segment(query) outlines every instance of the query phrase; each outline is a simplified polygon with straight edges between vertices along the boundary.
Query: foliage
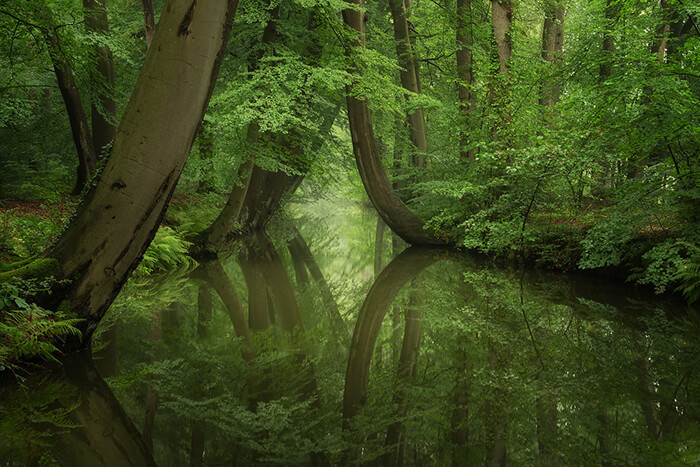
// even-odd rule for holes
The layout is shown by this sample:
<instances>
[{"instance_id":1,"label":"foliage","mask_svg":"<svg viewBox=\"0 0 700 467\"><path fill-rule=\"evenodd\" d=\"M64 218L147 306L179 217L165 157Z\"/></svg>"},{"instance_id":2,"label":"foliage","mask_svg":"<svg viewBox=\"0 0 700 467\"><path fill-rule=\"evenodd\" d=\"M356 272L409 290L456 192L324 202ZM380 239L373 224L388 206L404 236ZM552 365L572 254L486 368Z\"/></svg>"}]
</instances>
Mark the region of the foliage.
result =
<instances>
[{"instance_id":1,"label":"foliage","mask_svg":"<svg viewBox=\"0 0 700 467\"><path fill-rule=\"evenodd\" d=\"M0 371L16 368L16 362L26 358L40 357L57 361L53 354L58 351L53 341L69 336L79 336L80 332L76 327L82 320L71 317L61 312L54 312L42 309L34 304L28 303L21 297L20 288L12 284L0 282Z\"/></svg>"},{"instance_id":2,"label":"foliage","mask_svg":"<svg viewBox=\"0 0 700 467\"><path fill-rule=\"evenodd\" d=\"M0 432L4 434L0 439L0 452L3 459L40 458L39 465L58 465L58 462L45 450L54 445L57 436L77 427L76 423L70 420L70 413L82 403L75 388L66 382L42 375L27 382L32 388L7 385L0 392Z\"/></svg>"},{"instance_id":3,"label":"foliage","mask_svg":"<svg viewBox=\"0 0 700 467\"><path fill-rule=\"evenodd\" d=\"M169 227L165 226L161 226L158 230L154 238L149 247L144 254L137 271L143 274L150 274L156 271L161 271L173 269L180 267L187 269L196 266L196 262L188 255L189 249L193 244L185 240L176 231Z\"/></svg>"},{"instance_id":4,"label":"foliage","mask_svg":"<svg viewBox=\"0 0 700 467\"><path fill-rule=\"evenodd\" d=\"M63 212L49 210L45 213L36 215L32 214L22 215L10 209L6 211L0 211L0 255L12 258L27 258L38 254L46 247L47 243L53 240L60 232L67 218Z\"/></svg>"}]
</instances>

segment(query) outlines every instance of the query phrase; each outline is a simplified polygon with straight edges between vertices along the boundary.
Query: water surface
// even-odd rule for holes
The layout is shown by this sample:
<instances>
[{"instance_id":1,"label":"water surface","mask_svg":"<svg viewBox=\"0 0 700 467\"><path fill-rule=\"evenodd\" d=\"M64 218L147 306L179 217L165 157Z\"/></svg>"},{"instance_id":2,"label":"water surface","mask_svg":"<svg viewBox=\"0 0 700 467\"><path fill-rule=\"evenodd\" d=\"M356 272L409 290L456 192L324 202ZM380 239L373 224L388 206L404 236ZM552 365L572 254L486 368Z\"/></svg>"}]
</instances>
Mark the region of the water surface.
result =
<instances>
[{"instance_id":1,"label":"water surface","mask_svg":"<svg viewBox=\"0 0 700 467\"><path fill-rule=\"evenodd\" d=\"M34 376L21 385L5 384L1 389L0 462L9 465L344 465L360 463L382 465L692 465L700 462L699 325L681 304L603 280L495 267L466 255L435 249L393 247L388 231L378 244L373 215L358 211L344 221L321 228L317 219L278 222L271 233L236 245L219 259L194 269L133 278L113 306L92 355L73 356L59 369Z\"/></svg>"}]
</instances>

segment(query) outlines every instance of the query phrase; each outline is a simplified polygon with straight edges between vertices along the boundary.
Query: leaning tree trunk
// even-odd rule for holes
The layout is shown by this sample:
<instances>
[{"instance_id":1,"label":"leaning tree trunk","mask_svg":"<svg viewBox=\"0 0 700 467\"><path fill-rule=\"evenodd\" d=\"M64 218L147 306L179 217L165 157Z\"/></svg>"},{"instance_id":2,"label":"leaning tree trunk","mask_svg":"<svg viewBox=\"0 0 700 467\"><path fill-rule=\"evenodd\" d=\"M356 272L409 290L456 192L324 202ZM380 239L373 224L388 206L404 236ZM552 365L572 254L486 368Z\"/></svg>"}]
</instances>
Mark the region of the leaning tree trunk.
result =
<instances>
[{"instance_id":1,"label":"leaning tree trunk","mask_svg":"<svg viewBox=\"0 0 700 467\"><path fill-rule=\"evenodd\" d=\"M374 133L372 120L366 98L356 97L354 81L346 88L348 116L354 152L359 172L368 196L380 216L393 231L410 244L434 244L441 243L432 234L424 230L423 224L401 201L391 186L382 163ZM353 48L364 46L365 39L364 6L364 0L346 0L351 7L343 11L344 23L357 32L358 36L345 52L351 56ZM361 72L354 66L350 71L352 76Z\"/></svg>"},{"instance_id":2,"label":"leaning tree trunk","mask_svg":"<svg viewBox=\"0 0 700 467\"><path fill-rule=\"evenodd\" d=\"M116 102L113 96L115 80L113 58L111 50L106 46L100 46L96 45L93 51L96 62L96 70L99 77L99 90L97 94L97 102L93 102L91 108L93 145L97 156L103 155L106 147L113 141L116 130L116 121L117 117ZM106 0L83 0L83 4L86 11L86 26L89 31L96 34L107 35L109 31L109 25L106 10Z\"/></svg>"},{"instance_id":3,"label":"leaning tree trunk","mask_svg":"<svg viewBox=\"0 0 700 467\"><path fill-rule=\"evenodd\" d=\"M191 2L171 0L165 4L158 29L115 137L112 153L98 182L90 191L76 215L55 246L45 253L46 257L56 259L60 268L59 279L71 279L71 284L63 292L70 301L70 309L84 320L81 346L86 346L99 321L141 258L158 228L190 150L214 86L238 1L199 0ZM67 348L79 345L72 342Z\"/></svg>"},{"instance_id":4,"label":"leaning tree trunk","mask_svg":"<svg viewBox=\"0 0 700 467\"><path fill-rule=\"evenodd\" d=\"M44 35L57 80L57 83L65 105L71 128L73 140L77 151L78 159L78 165L76 173L76 183L72 193L80 194L82 188L96 168L96 153L85 112L83 108L79 91L73 76L72 70L62 51L59 37L55 29L46 29Z\"/></svg>"}]
</instances>

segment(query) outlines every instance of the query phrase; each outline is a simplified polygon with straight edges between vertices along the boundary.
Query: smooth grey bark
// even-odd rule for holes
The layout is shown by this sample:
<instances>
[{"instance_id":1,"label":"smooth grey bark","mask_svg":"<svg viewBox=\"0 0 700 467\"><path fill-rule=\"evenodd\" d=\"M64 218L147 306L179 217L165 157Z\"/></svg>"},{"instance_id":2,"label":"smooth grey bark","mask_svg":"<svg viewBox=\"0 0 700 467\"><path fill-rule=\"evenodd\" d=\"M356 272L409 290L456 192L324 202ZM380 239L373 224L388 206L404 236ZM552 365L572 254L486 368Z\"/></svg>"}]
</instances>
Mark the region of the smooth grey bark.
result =
<instances>
[{"instance_id":1,"label":"smooth grey bark","mask_svg":"<svg viewBox=\"0 0 700 467\"><path fill-rule=\"evenodd\" d=\"M510 66L509 63L512 53L512 45L510 36L511 24L513 12L513 7L512 0L491 0L492 10L492 18L494 34L499 64L498 71L503 74L508 74Z\"/></svg>"},{"instance_id":2,"label":"smooth grey bark","mask_svg":"<svg viewBox=\"0 0 700 467\"><path fill-rule=\"evenodd\" d=\"M89 345L90 338L100 320L130 274L136 267L158 228L190 150L214 86L237 5L236 0L198 0L192 3L181 0L168 0L165 4L159 27L117 131L111 155L98 182L92 187L75 216L54 247L46 252L44 256L58 260L60 271L58 279L71 279L71 283L60 293L54 295L57 299L68 298L71 311L85 319L81 341L68 343L67 348Z\"/></svg>"},{"instance_id":3,"label":"smooth grey bark","mask_svg":"<svg viewBox=\"0 0 700 467\"><path fill-rule=\"evenodd\" d=\"M346 86L348 116L354 153L361 178L367 194L378 213L390 228L410 244L423 245L442 243L423 228L423 224L403 203L396 194L389 181L382 163L374 132L372 120L366 98L356 97L355 92L356 88L354 82ZM346 50L346 54L352 57L354 48L365 46L364 0L346 0L350 7L342 12L345 24L355 31L358 35ZM351 75L360 74L359 70L354 66L350 71Z\"/></svg>"},{"instance_id":4,"label":"smooth grey bark","mask_svg":"<svg viewBox=\"0 0 700 467\"><path fill-rule=\"evenodd\" d=\"M492 0L492 21L498 65L494 71L490 91L490 103L497 118L491 127L491 141L506 140L506 144L510 146L509 135L512 116L510 106L510 96L511 92L510 79L510 59L512 54L511 31L511 26L513 11L513 5L512 0Z\"/></svg>"}]
</instances>

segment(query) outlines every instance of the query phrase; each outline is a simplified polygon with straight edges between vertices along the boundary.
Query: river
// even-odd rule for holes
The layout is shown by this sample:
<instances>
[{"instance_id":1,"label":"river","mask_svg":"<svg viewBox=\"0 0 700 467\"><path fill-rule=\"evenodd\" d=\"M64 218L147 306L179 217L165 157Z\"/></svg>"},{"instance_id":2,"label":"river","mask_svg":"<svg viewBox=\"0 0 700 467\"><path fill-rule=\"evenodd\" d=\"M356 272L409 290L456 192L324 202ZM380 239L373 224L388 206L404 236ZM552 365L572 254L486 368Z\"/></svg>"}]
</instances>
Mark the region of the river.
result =
<instances>
[{"instance_id":1,"label":"river","mask_svg":"<svg viewBox=\"0 0 700 467\"><path fill-rule=\"evenodd\" d=\"M362 207L347 205L332 217L320 206L275 223L270 234L236 244L218 260L187 269L132 278L113 306L96 339L93 355L73 355L54 371L38 372L20 384L5 383L0 391L0 463L7 465L350 465L697 465L700 461L700 325L682 303L604 279L496 267L485 260L452 251L393 245L388 229L377 244L375 216Z\"/></svg>"}]
</instances>

